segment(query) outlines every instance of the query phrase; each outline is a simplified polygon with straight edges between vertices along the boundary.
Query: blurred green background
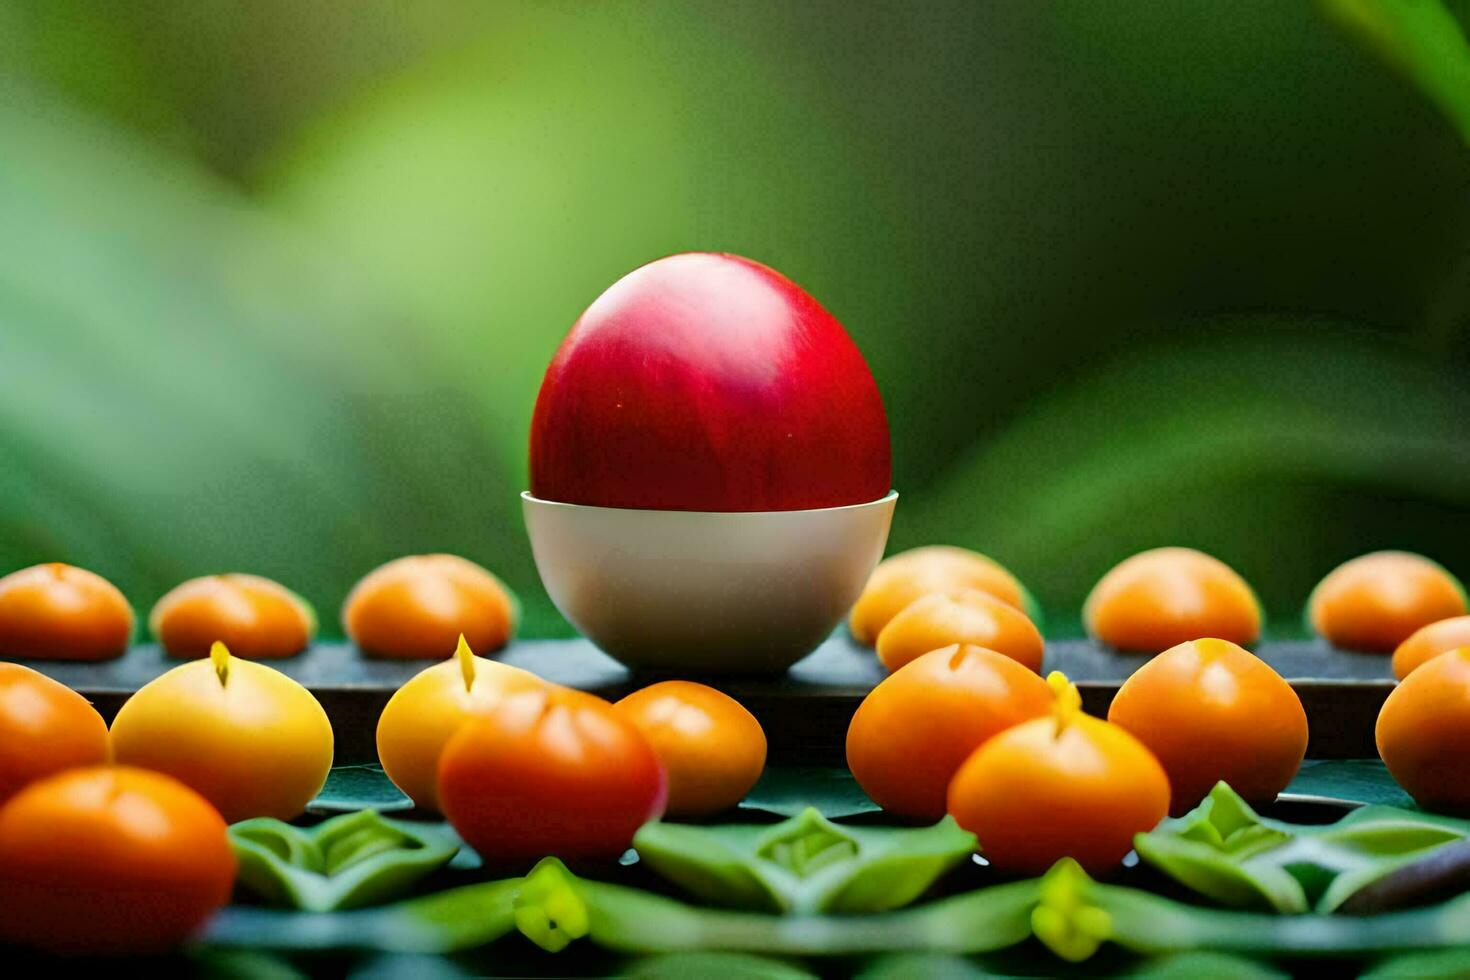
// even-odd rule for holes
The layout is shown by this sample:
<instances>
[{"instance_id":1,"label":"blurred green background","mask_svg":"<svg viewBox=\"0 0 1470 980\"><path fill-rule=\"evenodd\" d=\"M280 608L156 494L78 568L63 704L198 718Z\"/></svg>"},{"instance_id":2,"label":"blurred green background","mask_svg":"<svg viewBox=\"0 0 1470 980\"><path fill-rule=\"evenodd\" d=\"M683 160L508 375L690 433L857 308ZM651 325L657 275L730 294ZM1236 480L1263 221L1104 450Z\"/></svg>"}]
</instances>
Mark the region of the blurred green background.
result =
<instances>
[{"instance_id":1,"label":"blurred green background","mask_svg":"<svg viewBox=\"0 0 1470 980\"><path fill-rule=\"evenodd\" d=\"M1064 631L1096 577L1129 553L1158 544L1192 544L1225 558L1258 588L1278 628L1289 632L1308 589L1337 561L1374 547L1409 547L1470 573L1470 58L1463 57L1467 5L1331 0L848 3L472 2L142 0L113 4L10 0L0 8L0 572L47 559L74 562L111 577L140 608L189 575L237 569L275 576L317 602L329 629L348 587L374 564L403 553L446 549L484 562L522 595L532 636L568 632L538 585L518 512L530 412L543 368L575 316L616 277L651 258L688 248L739 251L785 271L838 315L867 354L890 410L900 502L891 548L945 540L990 552L1032 586Z\"/></svg>"}]
</instances>

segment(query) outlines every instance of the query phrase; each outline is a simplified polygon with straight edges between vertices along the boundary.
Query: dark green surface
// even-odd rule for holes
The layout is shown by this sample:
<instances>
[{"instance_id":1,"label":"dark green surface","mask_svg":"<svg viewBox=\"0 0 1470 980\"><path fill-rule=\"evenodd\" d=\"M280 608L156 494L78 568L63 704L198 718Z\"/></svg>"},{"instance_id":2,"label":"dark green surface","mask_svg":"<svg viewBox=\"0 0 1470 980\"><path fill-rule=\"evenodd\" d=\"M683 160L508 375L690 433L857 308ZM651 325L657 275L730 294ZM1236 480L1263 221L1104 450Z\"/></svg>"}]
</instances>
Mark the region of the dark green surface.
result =
<instances>
[{"instance_id":1,"label":"dark green surface","mask_svg":"<svg viewBox=\"0 0 1470 980\"><path fill-rule=\"evenodd\" d=\"M789 817L810 806L834 820L878 811L845 769L825 767L769 766L741 807ZM1412 807L1412 800L1396 785L1379 759L1367 760L1307 760L1284 793L1352 803ZM342 812L365 808L392 809L401 807L405 799L378 766L364 765L334 768L323 791L311 808L320 812Z\"/></svg>"},{"instance_id":2,"label":"dark green surface","mask_svg":"<svg viewBox=\"0 0 1470 980\"><path fill-rule=\"evenodd\" d=\"M705 678L752 710L766 730L773 762L784 765L843 765L845 732L858 703L886 674L871 650L857 646L842 631L781 677ZM1256 651L1294 684L1307 712L1311 733L1308 755L1314 758L1359 758L1376 753L1372 735L1375 718L1392 686L1389 657L1333 650L1319 642L1288 641L1262 643ZM272 663L317 693L334 725L338 764L371 762L377 758L373 733L384 705L399 685L428 665L424 661L368 660L346 644L323 642L296 657ZM528 669L549 680L615 698L660 677L634 675L583 640L521 640L495 656L502 661ZM95 664L35 661L30 664L88 696L108 718L133 691L176 664L153 645L134 648L121 659ZM1115 690L1147 658L1104 649L1084 640L1056 640L1048 645L1044 670L1061 669L1079 685L1087 711L1104 716Z\"/></svg>"}]
</instances>

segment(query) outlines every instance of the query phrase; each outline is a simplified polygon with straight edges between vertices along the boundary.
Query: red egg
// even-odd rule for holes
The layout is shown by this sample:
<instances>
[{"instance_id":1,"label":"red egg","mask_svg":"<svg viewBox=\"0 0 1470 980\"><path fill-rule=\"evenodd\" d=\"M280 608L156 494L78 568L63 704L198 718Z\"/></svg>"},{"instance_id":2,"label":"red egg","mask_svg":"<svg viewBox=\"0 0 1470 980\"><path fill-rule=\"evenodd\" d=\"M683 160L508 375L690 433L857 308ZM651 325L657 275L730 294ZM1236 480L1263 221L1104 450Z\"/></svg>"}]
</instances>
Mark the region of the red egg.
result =
<instances>
[{"instance_id":1,"label":"red egg","mask_svg":"<svg viewBox=\"0 0 1470 980\"><path fill-rule=\"evenodd\" d=\"M852 505L880 499L891 490L891 455L886 415L874 380L861 353L839 322L800 287L765 265L730 254L685 253L651 262L617 281L585 311L561 345L546 374L535 409L530 439L531 493L538 498L592 506L687 511L781 511Z\"/></svg>"}]
</instances>

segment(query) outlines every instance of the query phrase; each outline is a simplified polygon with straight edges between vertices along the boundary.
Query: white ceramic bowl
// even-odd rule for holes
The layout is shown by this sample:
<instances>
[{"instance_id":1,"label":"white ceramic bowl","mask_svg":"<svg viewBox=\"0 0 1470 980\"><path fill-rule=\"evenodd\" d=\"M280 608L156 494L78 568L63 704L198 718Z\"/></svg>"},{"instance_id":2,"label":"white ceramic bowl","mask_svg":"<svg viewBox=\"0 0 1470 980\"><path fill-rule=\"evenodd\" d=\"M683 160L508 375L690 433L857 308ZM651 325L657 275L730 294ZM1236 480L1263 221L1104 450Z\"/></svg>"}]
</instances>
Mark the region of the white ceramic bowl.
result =
<instances>
[{"instance_id":1,"label":"white ceramic bowl","mask_svg":"<svg viewBox=\"0 0 1470 980\"><path fill-rule=\"evenodd\" d=\"M561 613L597 646L629 667L682 674L769 674L783 671L823 642L855 602L884 549L898 493L892 492L880 500L858 505L811 510L766 512L698 512L604 508L547 501L522 493L524 517L541 579Z\"/></svg>"}]
</instances>

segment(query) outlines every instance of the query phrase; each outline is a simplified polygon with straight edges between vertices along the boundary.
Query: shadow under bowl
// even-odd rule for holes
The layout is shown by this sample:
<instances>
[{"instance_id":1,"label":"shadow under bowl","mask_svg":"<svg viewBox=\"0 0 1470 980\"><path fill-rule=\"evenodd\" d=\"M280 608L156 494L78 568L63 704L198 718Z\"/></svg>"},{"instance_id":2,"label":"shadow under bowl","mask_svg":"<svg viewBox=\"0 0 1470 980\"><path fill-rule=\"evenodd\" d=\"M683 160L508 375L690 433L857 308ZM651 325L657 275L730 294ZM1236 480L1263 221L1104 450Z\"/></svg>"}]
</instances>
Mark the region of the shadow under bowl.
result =
<instances>
[{"instance_id":1,"label":"shadow under bowl","mask_svg":"<svg viewBox=\"0 0 1470 980\"><path fill-rule=\"evenodd\" d=\"M868 503L811 510L759 512L702 512L605 508L542 500L523 492L524 517L538 571L554 604L573 625L606 653L633 669L689 675L775 674L785 670L823 642L851 608L883 553L898 493Z\"/></svg>"}]
</instances>

